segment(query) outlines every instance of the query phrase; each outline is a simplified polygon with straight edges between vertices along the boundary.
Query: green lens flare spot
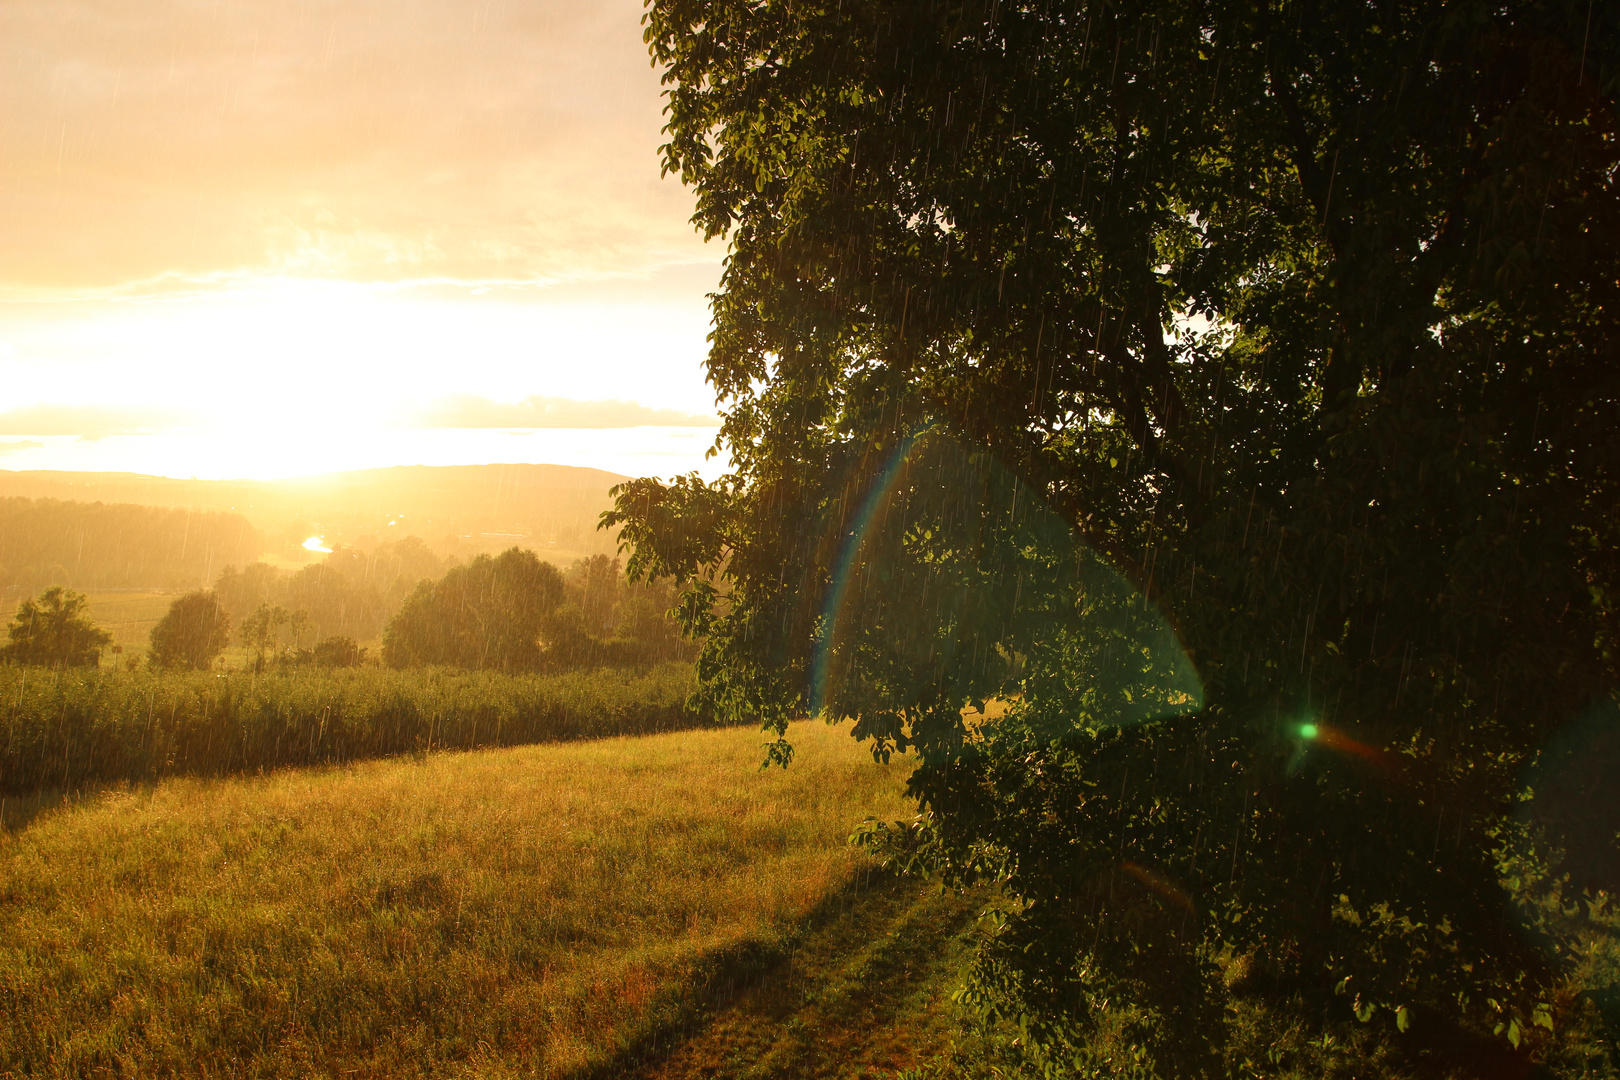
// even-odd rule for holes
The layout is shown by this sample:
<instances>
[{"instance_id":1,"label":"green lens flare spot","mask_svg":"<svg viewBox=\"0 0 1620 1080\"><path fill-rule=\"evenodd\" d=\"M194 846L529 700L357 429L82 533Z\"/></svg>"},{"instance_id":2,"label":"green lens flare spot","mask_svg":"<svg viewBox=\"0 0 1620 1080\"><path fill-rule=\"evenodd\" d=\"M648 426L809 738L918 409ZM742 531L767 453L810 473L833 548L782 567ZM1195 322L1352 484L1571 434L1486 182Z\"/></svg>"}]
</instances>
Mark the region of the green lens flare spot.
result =
<instances>
[{"instance_id":1,"label":"green lens flare spot","mask_svg":"<svg viewBox=\"0 0 1620 1080\"><path fill-rule=\"evenodd\" d=\"M1307 723L1299 726L1299 735L1302 739L1309 740L1314 740L1318 734L1318 727L1314 724Z\"/></svg>"}]
</instances>

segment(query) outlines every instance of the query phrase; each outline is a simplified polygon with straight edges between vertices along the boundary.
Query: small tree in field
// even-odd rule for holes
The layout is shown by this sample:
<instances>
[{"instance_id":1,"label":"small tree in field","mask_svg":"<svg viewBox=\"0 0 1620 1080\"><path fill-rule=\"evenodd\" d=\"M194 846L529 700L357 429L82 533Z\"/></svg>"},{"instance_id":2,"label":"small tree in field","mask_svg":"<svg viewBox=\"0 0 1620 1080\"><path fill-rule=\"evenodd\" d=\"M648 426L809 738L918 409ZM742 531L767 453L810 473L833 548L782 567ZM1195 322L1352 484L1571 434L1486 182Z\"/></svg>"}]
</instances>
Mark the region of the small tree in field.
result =
<instances>
[{"instance_id":1,"label":"small tree in field","mask_svg":"<svg viewBox=\"0 0 1620 1080\"><path fill-rule=\"evenodd\" d=\"M155 668L206 670L229 643L230 617L213 592L206 590L195 590L176 599L166 614L152 630L150 640L150 661Z\"/></svg>"},{"instance_id":2,"label":"small tree in field","mask_svg":"<svg viewBox=\"0 0 1620 1080\"><path fill-rule=\"evenodd\" d=\"M60 586L53 586L36 598L24 600L8 630L9 643L0 650L0 659L17 663L61 667L97 666L102 650L111 643L111 635L91 621L86 614L87 598L82 594Z\"/></svg>"}]
</instances>

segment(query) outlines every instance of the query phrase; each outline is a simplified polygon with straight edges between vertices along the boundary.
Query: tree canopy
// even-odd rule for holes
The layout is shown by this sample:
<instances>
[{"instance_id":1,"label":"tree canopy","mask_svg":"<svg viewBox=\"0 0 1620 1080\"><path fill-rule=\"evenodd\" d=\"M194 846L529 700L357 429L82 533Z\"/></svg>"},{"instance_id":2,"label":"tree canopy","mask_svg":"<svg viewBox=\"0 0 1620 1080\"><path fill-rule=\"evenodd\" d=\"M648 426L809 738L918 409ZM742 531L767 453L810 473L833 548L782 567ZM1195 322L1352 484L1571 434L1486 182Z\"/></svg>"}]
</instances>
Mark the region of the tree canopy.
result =
<instances>
[{"instance_id":1,"label":"tree canopy","mask_svg":"<svg viewBox=\"0 0 1620 1080\"><path fill-rule=\"evenodd\" d=\"M177 598L151 631L149 639L151 663L158 668L206 670L223 651L230 641L231 618L212 591L195 590Z\"/></svg>"},{"instance_id":2,"label":"tree canopy","mask_svg":"<svg viewBox=\"0 0 1620 1080\"><path fill-rule=\"evenodd\" d=\"M981 954L971 999L1022 1024L1050 1063L1080 1053L1101 1026L1124 1024L1162 1069L1188 1076L1213 1069L1227 1038L1213 957L1242 957L1248 986L1428 1040L1446 1033L1529 1053L1560 962L1551 945L1511 929L1501 864L1515 837L1555 853L1561 839L1521 813L1539 754L1581 717L1611 707L1618 672L1620 311L1620 7L1574 2L1331 3L1123 2L652 0L646 37L670 87L666 166L696 191L698 227L730 244L708 362L733 468L721 480L627 483L606 521L623 525L633 573L677 577L687 628L706 637L698 672L712 704L776 728L809 710L848 719L879 751L918 750L912 852L956 882L993 878L1021 902ZM1015 703L1004 719L969 727L961 710L996 695Z\"/></svg>"},{"instance_id":3,"label":"tree canopy","mask_svg":"<svg viewBox=\"0 0 1620 1080\"><path fill-rule=\"evenodd\" d=\"M479 555L465 565L453 567L437 582L421 582L386 627L383 640L383 662L394 667L441 664L473 669L532 670L540 665L542 628L547 615L561 603L565 591L562 573L530 551L514 547L495 557Z\"/></svg>"},{"instance_id":4,"label":"tree canopy","mask_svg":"<svg viewBox=\"0 0 1620 1080\"><path fill-rule=\"evenodd\" d=\"M24 599L8 629L8 644L0 649L0 659L16 663L54 667L92 667L98 665L102 650L112 642L112 636L88 617L88 598L82 594L61 586L47 588L38 598Z\"/></svg>"}]
</instances>

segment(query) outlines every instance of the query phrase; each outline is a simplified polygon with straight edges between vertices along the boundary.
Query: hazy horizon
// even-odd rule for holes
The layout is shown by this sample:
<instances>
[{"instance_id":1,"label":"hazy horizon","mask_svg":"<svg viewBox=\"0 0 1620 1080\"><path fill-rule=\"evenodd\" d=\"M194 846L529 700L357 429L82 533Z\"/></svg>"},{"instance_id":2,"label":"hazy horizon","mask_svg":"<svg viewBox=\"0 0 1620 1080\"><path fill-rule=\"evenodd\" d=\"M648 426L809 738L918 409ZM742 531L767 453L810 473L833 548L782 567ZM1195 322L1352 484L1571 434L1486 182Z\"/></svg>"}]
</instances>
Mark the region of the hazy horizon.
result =
<instances>
[{"instance_id":1,"label":"hazy horizon","mask_svg":"<svg viewBox=\"0 0 1620 1080\"><path fill-rule=\"evenodd\" d=\"M385 4L356 0L319 10L165 0L71 5L25 0L0 12L0 230L0 470L124 471L175 477L270 479L397 465L514 462L587 466L632 475L713 474L714 402L701 368L722 252L693 234L690 195L658 170L662 99L642 41L639 0L609 0L586 9L552 0L469 9L438 0Z\"/></svg>"}]
</instances>

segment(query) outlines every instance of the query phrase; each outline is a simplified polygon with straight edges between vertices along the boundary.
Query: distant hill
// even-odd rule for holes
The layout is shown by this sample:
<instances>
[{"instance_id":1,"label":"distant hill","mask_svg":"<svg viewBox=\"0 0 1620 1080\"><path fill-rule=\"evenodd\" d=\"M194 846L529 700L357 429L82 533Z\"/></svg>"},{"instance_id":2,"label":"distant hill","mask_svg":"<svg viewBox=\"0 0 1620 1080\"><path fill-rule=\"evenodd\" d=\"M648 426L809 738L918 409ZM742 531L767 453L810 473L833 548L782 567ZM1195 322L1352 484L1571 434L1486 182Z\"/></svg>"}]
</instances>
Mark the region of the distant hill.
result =
<instances>
[{"instance_id":1,"label":"distant hill","mask_svg":"<svg viewBox=\"0 0 1620 1080\"><path fill-rule=\"evenodd\" d=\"M361 546L416 534L443 554L470 554L518 545L532 548L563 563L582 555L613 552L615 538L596 530L597 516L611 505L608 489L628 477L602 470L554 465L493 464L468 466L408 466L337 473L278 481L176 479L138 474L0 470L0 496L130 504L239 514L263 535L267 554L296 560L302 553L297 545L310 535L324 536L328 545Z\"/></svg>"}]
</instances>

